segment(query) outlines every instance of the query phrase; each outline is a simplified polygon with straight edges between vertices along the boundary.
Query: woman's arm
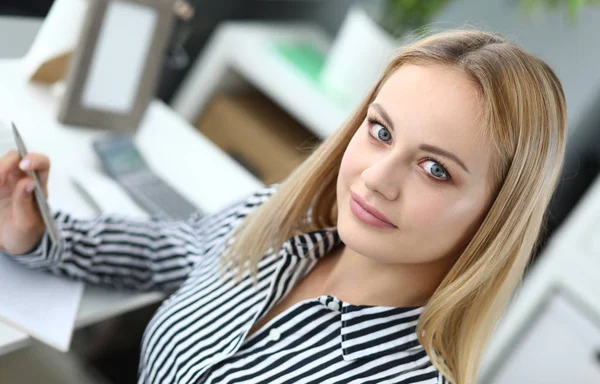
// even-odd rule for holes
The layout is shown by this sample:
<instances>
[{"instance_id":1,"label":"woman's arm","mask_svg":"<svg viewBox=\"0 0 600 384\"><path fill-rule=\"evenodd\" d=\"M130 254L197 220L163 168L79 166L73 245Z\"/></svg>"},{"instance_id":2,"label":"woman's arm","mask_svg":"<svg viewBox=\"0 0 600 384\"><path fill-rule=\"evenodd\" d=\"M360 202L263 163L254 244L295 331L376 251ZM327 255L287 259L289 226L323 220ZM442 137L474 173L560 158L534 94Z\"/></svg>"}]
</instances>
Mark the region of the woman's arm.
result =
<instances>
[{"instance_id":1,"label":"woman's arm","mask_svg":"<svg viewBox=\"0 0 600 384\"><path fill-rule=\"evenodd\" d=\"M162 291L170 291L175 289L185 280L197 261L205 254L206 246L205 239L228 224L232 218L238 218L249 213L250 208L258 205L272 194L275 184L261 189L242 199L237 200L218 212L202 216L197 213L192 214L187 220L167 220L154 218L145 221L116 215L103 215L90 219L77 219L62 211L56 211L54 215L62 236L61 244L53 244L47 232L42 236L41 240L33 250L28 253L10 256L19 262L33 268L38 268L95 284L141 291L157 290Z\"/></svg>"}]
</instances>

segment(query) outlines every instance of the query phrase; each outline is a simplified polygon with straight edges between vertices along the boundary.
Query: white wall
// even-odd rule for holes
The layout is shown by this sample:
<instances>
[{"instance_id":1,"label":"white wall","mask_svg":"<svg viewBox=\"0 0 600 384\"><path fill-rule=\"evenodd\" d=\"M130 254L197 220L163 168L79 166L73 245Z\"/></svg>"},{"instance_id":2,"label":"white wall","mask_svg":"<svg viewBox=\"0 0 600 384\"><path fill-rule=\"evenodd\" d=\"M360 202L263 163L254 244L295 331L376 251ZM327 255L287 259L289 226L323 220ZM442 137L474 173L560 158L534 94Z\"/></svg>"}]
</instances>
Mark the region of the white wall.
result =
<instances>
[{"instance_id":1,"label":"white wall","mask_svg":"<svg viewBox=\"0 0 600 384\"><path fill-rule=\"evenodd\" d=\"M518 0L454 0L436 18L433 27L443 29L468 25L503 34L524 48L547 62L554 70L561 81L566 95L570 134L582 125L584 118L600 105L600 6L585 6L574 25L569 25L565 18L566 11L560 10L552 11L539 9L531 16L525 15L517 6ZM592 129L589 120L584 129Z\"/></svg>"},{"instance_id":2,"label":"white wall","mask_svg":"<svg viewBox=\"0 0 600 384\"><path fill-rule=\"evenodd\" d=\"M15 16L0 16L0 59L11 58L20 58L26 54L43 22L43 18L34 18Z\"/></svg>"}]
</instances>

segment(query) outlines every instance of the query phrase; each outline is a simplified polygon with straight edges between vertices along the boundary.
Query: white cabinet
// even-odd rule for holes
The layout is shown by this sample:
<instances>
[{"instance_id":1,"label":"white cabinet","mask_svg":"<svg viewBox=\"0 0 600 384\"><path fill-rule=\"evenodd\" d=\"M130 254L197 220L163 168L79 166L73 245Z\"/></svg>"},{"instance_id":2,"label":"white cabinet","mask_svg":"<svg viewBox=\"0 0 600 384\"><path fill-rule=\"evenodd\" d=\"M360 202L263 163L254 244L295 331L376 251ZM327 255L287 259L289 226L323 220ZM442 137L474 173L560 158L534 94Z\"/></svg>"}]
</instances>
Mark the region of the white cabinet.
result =
<instances>
[{"instance_id":1,"label":"white cabinet","mask_svg":"<svg viewBox=\"0 0 600 384\"><path fill-rule=\"evenodd\" d=\"M523 329L522 336L509 355L495 367L495 373L489 381L490 384L537 383L550 384L563 384L567 383L588 384L595 384L600 383L600 315L587 309L571 297L557 290L556 294L549 298L534 320Z\"/></svg>"},{"instance_id":2,"label":"white cabinet","mask_svg":"<svg viewBox=\"0 0 600 384\"><path fill-rule=\"evenodd\" d=\"M594 183L566 220L550 239L543 253L527 274L520 289L516 293L491 338L482 362L478 384L531 383L600 384L600 176Z\"/></svg>"}]
</instances>

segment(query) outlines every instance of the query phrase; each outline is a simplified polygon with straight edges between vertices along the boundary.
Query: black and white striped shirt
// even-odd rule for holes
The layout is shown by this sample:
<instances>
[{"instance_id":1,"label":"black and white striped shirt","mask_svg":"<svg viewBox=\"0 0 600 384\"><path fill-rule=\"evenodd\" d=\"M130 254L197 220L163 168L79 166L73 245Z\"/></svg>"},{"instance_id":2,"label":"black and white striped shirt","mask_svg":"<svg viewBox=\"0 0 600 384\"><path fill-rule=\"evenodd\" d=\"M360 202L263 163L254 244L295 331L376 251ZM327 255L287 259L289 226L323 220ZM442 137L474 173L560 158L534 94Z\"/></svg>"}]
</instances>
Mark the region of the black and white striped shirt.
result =
<instances>
[{"instance_id":1,"label":"black and white striped shirt","mask_svg":"<svg viewBox=\"0 0 600 384\"><path fill-rule=\"evenodd\" d=\"M416 338L415 326L423 307L401 308L353 305L327 295L299 302L269 321L265 326L246 338L253 324L291 290L298 281L312 269L320 258L341 243L335 227L291 237L277 252L267 253L258 264L258 285L254 287L250 276L236 284L229 273L224 280L217 272L219 256L232 229L275 192L279 184L273 184L231 204L218 212L203 216L194 213L188 220L167 220L155 218L144 222L110 214L80 221L61 211L54 213L64 239L59 246L53 245L47 234L31 253L12 256L24 264L93 283L134 290L158 290L173 292L160 306L145 331L139 369L139 383L362 383L445 383ZM317 243L316 251L309 251Z\"/></svg>"}]
</instances>

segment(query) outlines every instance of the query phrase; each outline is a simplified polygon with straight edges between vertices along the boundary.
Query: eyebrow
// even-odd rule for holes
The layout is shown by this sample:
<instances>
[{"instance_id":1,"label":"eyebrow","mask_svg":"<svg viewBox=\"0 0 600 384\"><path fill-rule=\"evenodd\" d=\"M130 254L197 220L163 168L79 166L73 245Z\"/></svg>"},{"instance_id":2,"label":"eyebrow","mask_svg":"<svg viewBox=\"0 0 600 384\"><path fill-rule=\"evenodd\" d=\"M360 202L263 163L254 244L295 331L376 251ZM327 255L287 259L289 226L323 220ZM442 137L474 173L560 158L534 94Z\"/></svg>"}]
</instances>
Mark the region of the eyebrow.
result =
<instances>
[{"instance_id":1,"label":"eyebrow","mask_svg":"<svg viewBox=\"0 0 600 384\"><path fill-rule=\"evenodd\" d=\"M445 157L452 160L464 169L467 173L471 173L465 165L457 156L452 153L435 146L428 144L423 143L419 147L421 150L437 154ZM386 124L394 132L394 126L390 117L380 104L374 102L369 105L370 106L377 110Z\"/></svg>"}]
</instances>

